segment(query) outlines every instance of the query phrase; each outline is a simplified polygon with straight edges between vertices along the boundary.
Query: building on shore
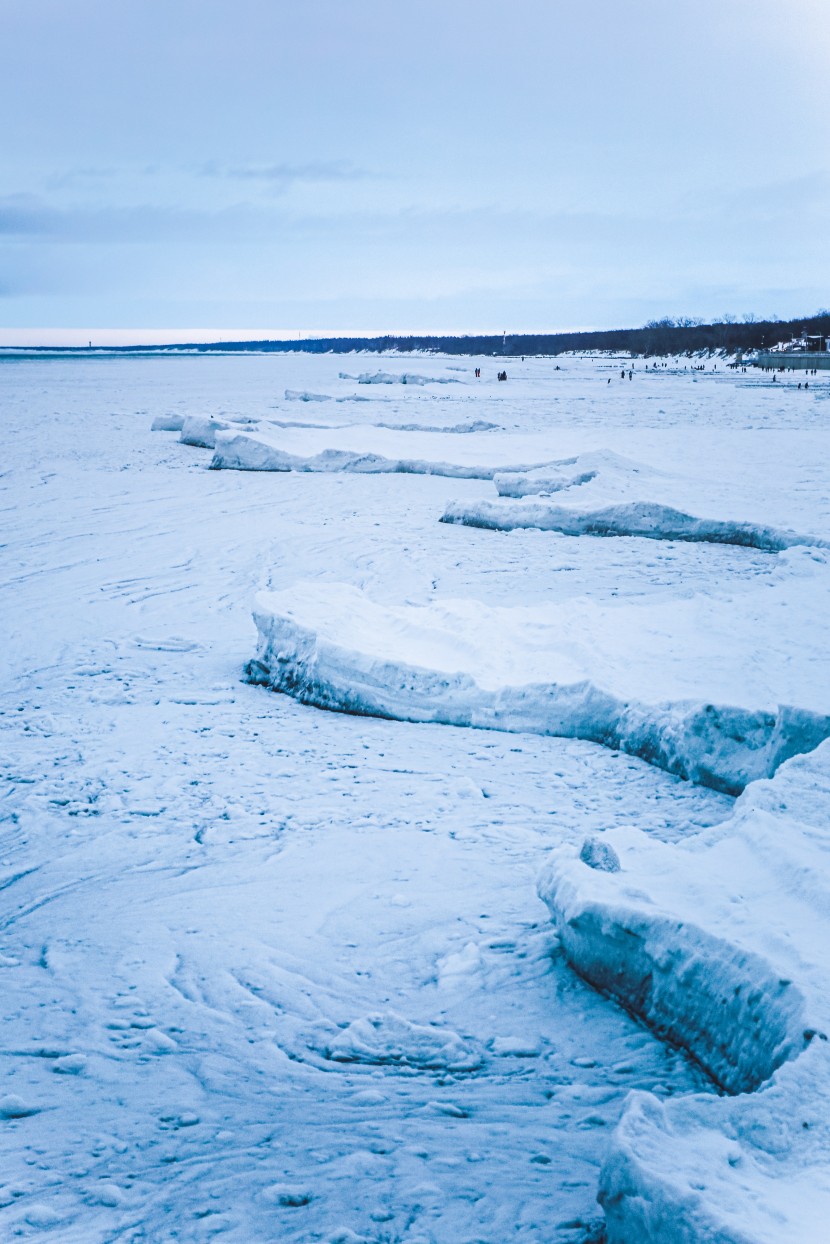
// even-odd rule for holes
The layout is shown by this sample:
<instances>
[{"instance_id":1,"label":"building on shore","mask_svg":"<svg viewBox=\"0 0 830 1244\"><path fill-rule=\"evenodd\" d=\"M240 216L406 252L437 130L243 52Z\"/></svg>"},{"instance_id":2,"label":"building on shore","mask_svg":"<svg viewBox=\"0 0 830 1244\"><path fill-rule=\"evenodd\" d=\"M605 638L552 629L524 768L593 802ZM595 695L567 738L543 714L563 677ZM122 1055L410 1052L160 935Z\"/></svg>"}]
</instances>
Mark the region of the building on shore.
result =
<instances>
[{"instance_id":1,"label":"building on shore","mask_svg":"<svg viewBox=\"0 0 830 1244\"><path fill-rule=\"evenodd\" d=\"M761 349L744 361L758 367L777 370L810 370L815 369L830 370L830 336L804 334L800 337L773 347L767 350Z\"/></svg>"}]
</instances>

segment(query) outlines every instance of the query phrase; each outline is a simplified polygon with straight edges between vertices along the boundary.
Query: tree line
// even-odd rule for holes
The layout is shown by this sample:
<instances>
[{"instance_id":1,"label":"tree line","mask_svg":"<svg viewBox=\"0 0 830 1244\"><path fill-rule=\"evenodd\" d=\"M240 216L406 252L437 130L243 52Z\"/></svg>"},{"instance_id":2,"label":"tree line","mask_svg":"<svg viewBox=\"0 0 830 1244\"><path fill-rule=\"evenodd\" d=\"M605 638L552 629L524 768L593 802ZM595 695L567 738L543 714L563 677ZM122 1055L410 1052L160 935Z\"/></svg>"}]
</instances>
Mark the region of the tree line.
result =
<instances>
[{"instance_id":1,"label":"tree line","mask_svg":"<svg viewBox=\"0 0 830 1244\"><path fill-rule=\"evenodd\" d=\"M477 335L440 335L318 338L301 340L195 343L159 346L125 346L109 348L108 353L160 353L176 350L237 353L252 351L323 353L377 352L432 352L452 355L553 356L568 352L604 351L642 356L748 351L768 348L804 334L830 336L830 310L823 309L814 315L796 320L760 319L748 314L739 320L729 314L710 324L687 317L654 319L640 328L536 334ZM86 353L83 347L69 347L60 353Z\"/></svg>"},{"instance_id":2,"label":"tree line","mask_svg":"<svg viewBox=\"0 0 830 1244\"><path fill-rule=\"evenodd\" d=\"M830 311L823 309L815 315L795 320L761 319L748 315L739 320L731 315L709 324L685 317L654 320L639 328L538 334L478 335L441 335L322 338L280 342L220 343L194 347L198 349L235 351L247 349L319 353L346 353L354 351L383 352L393 350L404 352L427 351L451 355L552 356L568 352L605 351L647 356L744 351L768 348L806 333L830 336Z\"/></svg>"}]
</instances>

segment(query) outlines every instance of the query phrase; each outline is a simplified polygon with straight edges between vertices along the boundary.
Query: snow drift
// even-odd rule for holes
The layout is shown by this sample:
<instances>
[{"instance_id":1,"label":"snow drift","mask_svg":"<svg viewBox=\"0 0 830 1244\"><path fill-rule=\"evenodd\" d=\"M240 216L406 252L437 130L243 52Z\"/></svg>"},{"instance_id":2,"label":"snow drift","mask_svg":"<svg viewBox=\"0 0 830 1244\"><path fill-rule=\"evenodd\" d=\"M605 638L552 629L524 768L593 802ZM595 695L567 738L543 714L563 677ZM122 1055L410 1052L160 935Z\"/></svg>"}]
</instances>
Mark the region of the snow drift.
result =
<instances>
[{"instance_id":1,"label":"snow drift","mask_svg":"<svg viewBox=\"0 0 830 1244\"><path fill-rule=\"evenodd\" d=\"M723 669L735 663L745 643L710 651L707 635L693 655L683 646L698 624L675 603L661 621L657 606L641 611L639 636L626 646L617 638L632 626L630 612L611 607L604 615L578 601L561 607L499 609L466 600L422 606L379 606L347 585L305 583L284 592L260 594L254 616L259 634L258 654L249 667L250 678L318 707L405 720L582 738L635 755L674 774L735 794L756 778L772 775L785 758L813 748L830 733L830 716L814 705L830 703L825 689L813 683L811 704L806 681L793 681L788 655L771 650L760 682L756 661L744 658L743 675L732 678L736 704L722 704L706 693L724 689ZM706 601L711 628L717 633L717 607ZM767 626L774 630L780 617L773 607ZM735 619L723 616L725 638ZM662 630L648 630L647 622L657 622ZM661 692L687 693L663 698Z\"/></svg>"},{"instance_id":2,"label":"snow drift","mask_svg":"<svg viewBox=\"0 0 830 1244\"><path fill-rule=\"evenodd\" d=\"M661 1104L647 1093L631 1094L601 1175L600 1198L606 1213L610 1244L638 1241L666 1244L711 1241L726 1244L794 1244L825 1239L830 1203L830 892L826 864L830 847L830 742L815 751L784 763L772 779L752 784L737 803L733 819L679 845L667 845L628 827L609 830L602 839L621 865L616 873L584 862L575 846L557 848L539 881L539 892L551 911L566 955L579 973L644 1020L661 1035L687 1049L732 1097L695 1096Z\"/></svg>"}]
</instances>

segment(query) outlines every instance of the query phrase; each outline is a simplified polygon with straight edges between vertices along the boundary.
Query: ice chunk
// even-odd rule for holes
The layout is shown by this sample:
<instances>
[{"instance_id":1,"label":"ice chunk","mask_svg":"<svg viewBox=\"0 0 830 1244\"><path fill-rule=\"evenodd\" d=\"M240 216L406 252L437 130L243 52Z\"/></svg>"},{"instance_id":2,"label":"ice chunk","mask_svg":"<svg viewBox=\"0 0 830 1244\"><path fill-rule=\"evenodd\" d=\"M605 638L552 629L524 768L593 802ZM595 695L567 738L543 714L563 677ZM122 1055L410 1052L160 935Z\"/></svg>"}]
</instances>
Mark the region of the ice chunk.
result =
<instances>
[{"instance_id":1,"label":"ice chunk","mask_svg":"<svg viewBox=\"0 0 830 1244\"><path fill-rule=\"evenodd\" d=\"M539 892L551 910L565 953L582 976L616 998L665 1037L688 1050L733 1097L694 1096L661 1104L647 1093L632 1094L611 1143L599 1186L611 1244L627 1241L723 1241L792 1244L821 1239L830 1208L830 884L826 864L830 848L830 741L784 764L773 779L752 784L738 802L732 820L679 845L666 845L627 827L607 834L624 869L615 875L587 867L572 847L557 848L540 879Z\"/></svg>"},{"instance_id":2,"label":"ice chunk","mask_svg":"<svg viewBox=\"0 0 830 1244\"><path fill-rule=\"evenodd\" d=\"M424 606L380 606L347 585L299 583L289 591L259 595L255 616L260 644L248 677L322 708L407 720L583 738L636 755L672 773L735 794L755 778L771 775L785 758L813 748L830 733L830 717L819 708L830 701L823 649L811 661L794 662L782 602L797 608L802 626L812 608L821 634L830 574L823 566L823 578L783 576L778 594L765 581L760 602L750 593L737 615L735 598L674 601L661 606L615 605L604 612L575 600L560 606L489 608L477 601L452 601ZM732 690L734 706L713 704L710 694ZM764 651L765 663L756 662L755 652Z\"/></svg>"},{"instance_id":3,"label":"ice chunk","mask_svg":"<svg viewBox=\"0 0 830 1244\"><path fill-rule=\"evenodd\" d=\"M433 383L439 384L460 383L457 379L448 377L432 377L411 373L394 374L382 371L372 373L366 372L354 377L346 373L339 373L341 379L352 380L356 379L359 384L382 384L386 385L397 384L422 386Z\"/></svg>"},{"instance_id":4,"label":"ice chunk","mask_svg":"<svg viewBox=\"0 0 830 1244\"><path fill-rule=\"evenodd\" d=\"M620 872L620 859L615 850L606 842L595 836L589 836L583 843L579 857L582 862L594 869L607 872Z\"/></svg>"},{"instance_id":5,"label":"ice chunk","mask_svg":"<svg viewBox=\"0 0 830 1244\"><path fill-rule=\"evenodd\" d=\"M256 423L252 418L242 416L231 419L225 419L212 416L188 416L184 421L181 432L180 439L181 443L193 446L207 448L214 448L215 439L218 432Z\"/></svg>"},{"instance_id":6,"label":"ice chunk","mask_svg":"<svg viewBox=\"0 0 830 1244\"><path fill-rule=\"evenodd\" d=\"M151 431L181 431L183 427L185 416L181 414L172 413L156 416L153 420L151 427Z\"/></svg>"},{"instance_id":7,"label":"ice chunk","mask_svg":"<svg viewBox=\"0 0 830 1244\"><path fill-rule=\"evenodd\" d=\"M448 505L442 521L500 531L530 528L555 531L572 536L633 536L657 539L731 544L774 552L798 545L830 547L828 539L771 525L760 518L766 515L765 497L739 496L715 487L710 480L668 472L604 449L583 453L523 473L499 472L493 478L502 500ZM694 511L706 506L723 510L719 518L697 517ZM566 493L566 505L548 499Z\"/></svg>"},{"instance_id":8,"label":"ice chunk","mask_svg":"<svg viewBox=\"0 0 830 1244\"><path fill-rule=\"evenodd\" d=\"M473 1043L464 1040L451 1029L436 1026L415 1024L392 1012L373 1014L354 1021L323 1045L322 1052L331 1061L376 1065L399 1064L428 1069L458 1072L475 1070L482 1065L482 1056Z\"/></svg>"},{"instance_id":9,"label":"ice chunk","mask_svg":"<svg viewBox=\"0 0 830 1244\"><path fill-rule=\"evenodd\" d=\"M439 475L469 479L491 479L500 467L499 459L503 457L505 444L495 445L491 463L477 458L478 446L468 434L443 432L404 431L376 425L333 428L320 435L313 429L260 430L255 433L224 430L215 430L215 450L211 468L259 471L339 472L373 474L393 473ZM431 456L417 457L412 451L420 448Z\"/></svg>"},{"instance_id":10,"label":"ice chunk","mask_svg":"<svg viewBox=\"0 0 830 1244\"><path fill-rule=\"evenodd\" d=\"M665 505L640 501L584 511L551 504L542 500L511 502L481 500L470 503L450 503L440 521L493 530L507 531L524 528L556 531L570 536L634 536L654 539L729 544L774 552L797 546L830 547L830 542L820 537L783 530L762 524L699 518Z\"/></svg>"}]
</instances>

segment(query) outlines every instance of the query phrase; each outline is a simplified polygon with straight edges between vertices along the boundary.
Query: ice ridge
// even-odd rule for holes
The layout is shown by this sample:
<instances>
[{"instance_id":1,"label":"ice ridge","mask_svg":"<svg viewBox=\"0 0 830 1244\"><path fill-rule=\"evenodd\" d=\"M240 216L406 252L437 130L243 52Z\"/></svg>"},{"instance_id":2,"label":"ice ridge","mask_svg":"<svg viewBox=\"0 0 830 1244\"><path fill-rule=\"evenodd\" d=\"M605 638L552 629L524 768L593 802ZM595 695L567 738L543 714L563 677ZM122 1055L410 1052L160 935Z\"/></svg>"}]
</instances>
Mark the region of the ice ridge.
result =
<instances>
[{"instance_id":1,"label":"ice ridge","mask_svg":"<svg viewBox=\"0 0 830 1244\"><path fill-rule=\"evenodd\" d=\"M609 1244L817 1244L825 1238L830 1205L830 892L825 865L830 843L830 741L809 754L791 759L771 779L752 783L739 800L731 820L679 845L668 845L631 828L610 829L601 839L620 866L616 871L600 868L575 845L557 848L539 879L539 893L551 911L566 956L581 975L697 1059L730 1096L695 1095L661 1103L649 1093L630 1094L601 1172L599 1198L605 1211Z\"/></svg>"},{"instance_id":2,"label":"ice ridge","mask_svg":"<svg viewBox=\"0 0 830 1244\"><path fill-rule=\"evenodd\" d=\"M660 503L639 501L609 506L594 510L577 510L550 504L542 500L505 502L482 500L470 503L449 502L440 521L496 531L508 531L525 528L555 531L569 536L632 536L652 539L727 544L777 553L795 546L830 547L830 540L756 523L700 518ZM575 477L561 487L587 482L594 476L587 474L581 478Z\"/></svg>"},{"instance_id":3,"label":"ice ridge","mask_svg":"<svg viewBox=\"0 0 830 1244\"><path fill-rule=\"evenodd\" d=\"M227 469L252 471L349 473L437 475L465 479L492 479L499 467L476 464L466 465L446 461L384 456L376 453L329 448L309 457L289 452L263 437L226 429L215 433L215 453L210 465L211 469Z\"/></svg>"},{"instance_id":4,"label":"ice ridge","mask_svg":"<svg viewBox=\"0 0 830 1244\"><path fill-rule=\"evenodd\" d=\"M315 627L297 622L276 598L266 593L259 595L254 616L259 636L257 655L248 668L249 678L316 707L392 719L580 738L634 755L675 775L735 795L754 779L770 776L789 756L812 749L830 734L830 717L786 705L773 712L687 701L650 704L619 698L586 679L569 684L543 683L486 688L465 672L448 673L397 660L381 659L322 637Z\"/></svg>"}]
</instances>

